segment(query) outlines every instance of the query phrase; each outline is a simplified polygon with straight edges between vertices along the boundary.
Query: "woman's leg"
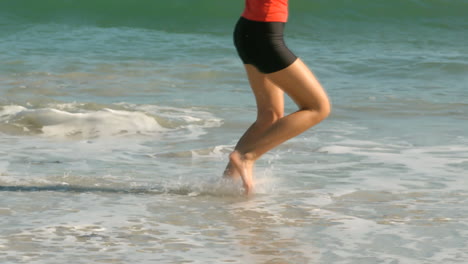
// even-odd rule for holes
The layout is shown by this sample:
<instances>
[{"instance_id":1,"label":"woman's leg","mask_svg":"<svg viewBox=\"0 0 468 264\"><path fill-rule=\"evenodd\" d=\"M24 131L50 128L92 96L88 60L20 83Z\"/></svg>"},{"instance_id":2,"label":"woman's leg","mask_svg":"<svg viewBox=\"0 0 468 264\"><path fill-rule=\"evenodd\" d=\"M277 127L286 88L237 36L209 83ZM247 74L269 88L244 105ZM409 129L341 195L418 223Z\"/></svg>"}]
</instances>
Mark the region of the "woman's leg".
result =
<instances>
[{"instance_id":1,"label":"woman's leg","mask_svg":"<svg viewBox=\"0 0 468 264\"><path fill-rule=\"evenodd\" d=\"M265 130L253 141L249 140L248 144L240 144L230 156L230 161L232 165L240 174L246 186L246 193L252 191L248 188L253 186L252 177L254 162L265 153L283 142L300 134L321 121L327 117L331 110L329 100L323 88L313 74L301 60L297 59L294 63L282 70L264 76L276 87L280 87L283 91L287 93L298 106L299 110L287 116L281 118L275 122Z\"/></svg>"},{"instance_id":2,"label":"woman's leg","mask_svg":"<svg viewBox=\"0 0 468 264\"><path fill-rule=\"evenodd\" d=\"M239 140L235 148L236 150L255 143L266 131L272 125L284 115L284 92L267 78L266 75L260 72L253 66L246 64L245 67L250 84L256 100L257 110L257 119L247 130ZM241 176L241 173L229 162L225 171L225 176L235 178ZM244 188L246 184L244 180ZM247 183L248 186L252 185Z\"/></svg>"}]
</instances>

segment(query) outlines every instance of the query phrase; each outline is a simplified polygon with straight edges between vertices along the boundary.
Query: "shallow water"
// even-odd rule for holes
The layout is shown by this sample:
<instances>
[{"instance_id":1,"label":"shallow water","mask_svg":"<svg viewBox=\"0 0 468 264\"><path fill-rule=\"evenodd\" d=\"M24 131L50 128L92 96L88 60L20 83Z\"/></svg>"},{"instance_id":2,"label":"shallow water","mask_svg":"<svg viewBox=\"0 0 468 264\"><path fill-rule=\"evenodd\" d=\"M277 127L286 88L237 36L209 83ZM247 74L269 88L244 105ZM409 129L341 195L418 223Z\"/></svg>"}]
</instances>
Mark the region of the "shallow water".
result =
<instances>
[{"instance_id":1,"label":"shallow water","mask_svg":"<svg viewBox=\"0 0 468 264\"><path fill-rule=\"evenodd\" d=\"M176 1L159 5L140 0L133 4L122 0L108 9L103 2L50 1L42 4L21 0L0 2L0 85L0 263L310 263L416 263L465 263L468 258L468 181L468 92L468 69L466 21L467 1L395 1L391 6L379 1L365 1L352 7L345 1L292 1L290 22L287 27L287 43L314 71L327 90L333 103L333 112L328 120L268 153L260 159L255 170L256 194L249 198L243 197L240 183L227 181L220 177L236 141L255 118L255 102L232 44L231 32L242 4L211 5L209 0L199 2L199 6L187 1ZM286 113L297 110L290 99L286 99ZM184 12L184 6L189 5L193 12ZM24 7L34 4L38 12Z\"/></svg>"}]
</instances>

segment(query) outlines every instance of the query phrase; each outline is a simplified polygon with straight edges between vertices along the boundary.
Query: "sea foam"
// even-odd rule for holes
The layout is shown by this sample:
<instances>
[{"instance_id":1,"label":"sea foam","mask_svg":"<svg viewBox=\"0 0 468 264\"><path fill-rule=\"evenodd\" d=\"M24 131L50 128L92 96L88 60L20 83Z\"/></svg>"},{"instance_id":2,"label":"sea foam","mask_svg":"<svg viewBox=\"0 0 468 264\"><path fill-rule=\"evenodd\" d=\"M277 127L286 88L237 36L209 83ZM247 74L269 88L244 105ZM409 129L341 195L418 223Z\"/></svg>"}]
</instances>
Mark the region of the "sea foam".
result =
<instances>
[{"instance_id":1,"label":"sea foam","mask_svg":"<svg viewBox=\"0 0 468 264\"><path fill-rule=\"evenodd\" d=\"M48 137L66 138L75 139L83 139L123 135L146 134L153 134L165 130L157 121L156 119L142 112L134 111L115 110L107 108L95 111L72 112L51 108L28 109L24 107L15 105L4 106L0 113L0 121L5 124L9 124L21 128L26 132L35 133Z\"/></svg>"}]
</instances>

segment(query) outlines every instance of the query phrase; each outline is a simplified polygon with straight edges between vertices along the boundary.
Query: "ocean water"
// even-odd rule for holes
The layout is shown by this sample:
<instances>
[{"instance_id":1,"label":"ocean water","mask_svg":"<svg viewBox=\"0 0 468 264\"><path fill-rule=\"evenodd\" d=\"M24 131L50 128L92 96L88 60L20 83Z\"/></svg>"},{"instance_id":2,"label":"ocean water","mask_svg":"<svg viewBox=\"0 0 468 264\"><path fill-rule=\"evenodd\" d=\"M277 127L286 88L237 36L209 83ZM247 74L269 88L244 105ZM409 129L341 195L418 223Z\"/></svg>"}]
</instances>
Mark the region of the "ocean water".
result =
<instances>
[{"instance_id":1,"label":"ocean water","mask_svg":"<svg viewBox=\"0 0 468 264\"><path fill-rule=\"evenodd\" d=\"M0 0L0 263L266 263L403 264L468 263L468 0L361 0L291 0L286 36L287 45L311 67L326 89L334 106L329 119L268 153L259 160L255 170L256 194L250 198L243 197L240 183L222 180L221 175L229 154L238 139L255 118L255 102L232 43L232 29L242 10L243 1L187 0L156 1L142 0ZM295 111L295 105L287 98L285 112Z\"/></svg>"}]
</instances>

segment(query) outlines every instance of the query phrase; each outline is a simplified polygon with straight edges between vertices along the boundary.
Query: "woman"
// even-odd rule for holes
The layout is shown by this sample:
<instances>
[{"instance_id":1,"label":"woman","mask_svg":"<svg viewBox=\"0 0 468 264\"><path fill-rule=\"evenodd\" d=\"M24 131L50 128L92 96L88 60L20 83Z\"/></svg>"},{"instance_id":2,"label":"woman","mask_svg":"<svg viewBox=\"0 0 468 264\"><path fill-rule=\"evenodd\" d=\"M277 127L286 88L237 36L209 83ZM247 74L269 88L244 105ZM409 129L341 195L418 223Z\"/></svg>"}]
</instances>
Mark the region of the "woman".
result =
<instances>
[{"instance_id":1,"label":"woman","mask_svg":"<svg viewBox=\"0 0 468 264\"><path fill-rule=\"evenodd\" d=\"M257 118L240 139L230 157L225 173L225 177L242 178L245 194L251 194L254 188L253 175L254 162L265 153L289 139L298 135L325 119L331 111L329 100L323 88L308 67L288 49L283 40L283 31L288 15L288 0L245 0L245 8L236 26L234 33L235 46L246 70L249 82L256 99L257 109ZM298 105L299 110L284 117L284 92Z\"/></svg>"}]
</instances>

